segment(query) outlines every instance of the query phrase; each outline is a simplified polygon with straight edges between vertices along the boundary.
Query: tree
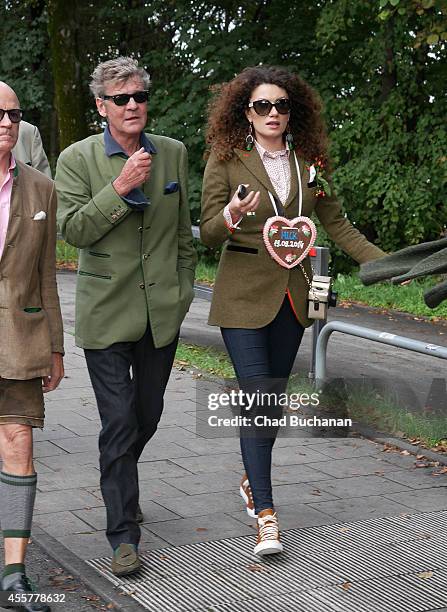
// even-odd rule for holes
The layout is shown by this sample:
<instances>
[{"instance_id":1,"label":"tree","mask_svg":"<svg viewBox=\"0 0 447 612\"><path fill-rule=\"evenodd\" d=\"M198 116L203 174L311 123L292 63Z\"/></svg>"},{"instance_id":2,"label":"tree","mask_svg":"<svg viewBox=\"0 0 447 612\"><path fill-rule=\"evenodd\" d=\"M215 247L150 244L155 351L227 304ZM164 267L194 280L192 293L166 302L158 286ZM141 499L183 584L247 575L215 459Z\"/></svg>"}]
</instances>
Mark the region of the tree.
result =
<instances>
[{"instance_id":1,"label":"tree","mask_svg":"<svg viewBox=\"0 0 447 612\"><path fill-rule=\"evenodd\" d=\"M85 83L82 79L81 60L80 51L81 47L81 31L82 3L68 2L61 0L48 0L47 4L48 12L48 28L50 43L52 71L55 85L55 106L57 111L59 130L59 142L61 150L74 142L86 137L89 132L86 117L86 106Z\"/></svg>"}]
</instances>

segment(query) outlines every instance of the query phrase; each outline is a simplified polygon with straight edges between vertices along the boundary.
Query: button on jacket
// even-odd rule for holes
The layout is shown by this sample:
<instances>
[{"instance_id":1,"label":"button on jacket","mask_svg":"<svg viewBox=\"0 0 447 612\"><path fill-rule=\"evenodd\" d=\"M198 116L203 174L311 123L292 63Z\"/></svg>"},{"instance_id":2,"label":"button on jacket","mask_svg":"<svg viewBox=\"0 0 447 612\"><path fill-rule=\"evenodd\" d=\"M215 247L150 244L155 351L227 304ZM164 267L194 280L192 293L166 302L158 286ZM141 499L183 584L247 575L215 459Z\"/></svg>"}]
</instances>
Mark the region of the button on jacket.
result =
<instances>
[{"instance_id":1,"label":"button on jacket","mask_svg":"<svg viewBox=\"0 0 447 612\"><path fill-rule=\"evenodd\" d=\"M67 242L79 248L79 261L76 297L76 345L89 349L105 348L116 342L136 341L143 336L149 320L156 348L166 346L174 339L193 298L193 284L196 256L193 245L187 194L187 153L183 144L173 139L156 135L146 135L154 148L150 177L141 190L149 205L142 211L132 208L114 190L112 182L120 173L127 158L122 155L106 155L103 133L71 145L61 153L57 164L56 181L59 202L58 221L62 234ZM165 186L171 182L178 182L179 190L165 194Z\"/></svg>"},{"instance_id":2,"label":"button on jacket","mask_svg":"<svg viewBox=\"0 0 447 612\"><path fill-rule=\"evenodd\" d=\"M299 266L289 270L276 263L268 253L263 241L262 232L265 221L275 215L268 194L269 190L278 202L277 196L256 148L249 152L235 148L233 157L228 161L219 161L213 151L208 160L204 176L200 233L202 241L210 247L224 246L215 283L208 324L234 328L260 328L271 322L278 312L288 288L299 322L306 327L314 322L307 317L307 304L308 284ZM379 248L369 242L345 217L339 204L334 196L321 198L315 197L316 188L308 188L309 176L304 160L298 158L303 192L303 202L302 215L309 217L315 212L322 225L331 239L357 262L362 263L385 255ZM225 223L223 211L240 184L249 184L248 190L260 191L261 198L255 216L245 216L235 231L231 233ZM291 186L284 207L288 219L298 216L298 178L293 154L290 156ZM307 274L311 279L312 273L309 257L302 262Z\"/></svg>"},{"instance_id":3,"label":"button on jacket","mask_svg":"<svg viewBox=\"0 0 447 612\"><path fill-rule=\"evenodd\" d=\"M13 180L5 247L0 262L0 377L21 380L31 379L51 374L51 352L63 352L63 340L62 321L56 283L55 267L56 211L57 204L54 183L40 172L18 161Z\"/></svg>"}]
</instances>

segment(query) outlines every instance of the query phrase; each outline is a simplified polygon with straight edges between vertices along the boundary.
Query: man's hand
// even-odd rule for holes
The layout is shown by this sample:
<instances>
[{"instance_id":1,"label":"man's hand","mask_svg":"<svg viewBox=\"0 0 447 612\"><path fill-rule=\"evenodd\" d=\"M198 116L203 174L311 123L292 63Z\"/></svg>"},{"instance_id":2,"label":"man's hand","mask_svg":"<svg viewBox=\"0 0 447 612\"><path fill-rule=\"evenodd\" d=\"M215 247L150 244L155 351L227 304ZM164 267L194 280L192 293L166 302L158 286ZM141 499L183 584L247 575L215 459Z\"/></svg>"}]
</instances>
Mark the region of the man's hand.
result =
<instances>
[{"instance_id":1,"label":"man's hand","mask_svg":"<svg viewBox=\"0 0 447 612\"><path fill-rule=\"evenodd\" d=\"M142 184L149 179L152 159L150 154L146 152L144 148L140 148L138 151L128 158L120 174L112 184L115 190L119 196L125 196L133 189L142 185Z\"/></svg>"},{"instance_id":2,"label":"man's hand","mask_svg":"<svg viewBox=\"0 0 447 612\"><path fill-rule=\"evenodd\" d=\"M44 393L55 390L64 376L64 372L63 357L61 353L52 353L52 363L51 372L50 376L46 376L42 377L42 385Z\"/></svg>"}]
</instances>

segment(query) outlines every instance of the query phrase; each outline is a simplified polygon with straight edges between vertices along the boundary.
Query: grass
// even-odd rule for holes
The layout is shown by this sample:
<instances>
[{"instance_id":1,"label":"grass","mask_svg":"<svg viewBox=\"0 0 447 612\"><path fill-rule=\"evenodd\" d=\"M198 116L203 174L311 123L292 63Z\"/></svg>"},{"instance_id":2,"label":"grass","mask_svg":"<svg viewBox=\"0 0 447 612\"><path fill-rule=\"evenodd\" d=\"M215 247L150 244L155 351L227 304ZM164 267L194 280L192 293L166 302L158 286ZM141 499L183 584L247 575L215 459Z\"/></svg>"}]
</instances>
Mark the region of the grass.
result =
<instances>
[{"instance_id":1,"label":"grass","mask_svg":"<svg viewBox=\"0 0 447 612\"><path fill-rule=\"evenodd\" d=\"M78 255L78 249L68 244L63 240L57 240L56 247L56 262L58 267L69 268L71 269L77 267Z\"/></svg>"},{"instance_id":2,"label":"grass","mask_svg":"<svg viewBox=\"0 0 447 612\"><path fill-rule=\"evenodd\" d=\"M423 301L423 292L434 285L442 279L433 277L420 280L414 280L409 285L401 286L392 285L389 281L366 287L360 281L357 274L338 275L333 288L339 292L339 298L346 301L362 303L372 307L397 310L415 315L428 317L432 319L447 319L447 302L443 303L435 309L428 308Z\"/></svg>"},{"instance_id":3,"label":"grass","mask_svg":"<svg viewBox=\"0 0 447 612\"><path fill-rule=\"evenodd\" d=\"M348 417L361 424L370 426L377 430L403 438L420 440L426 447L433 447L445 440L447 436L445 416L435 413L427 413L413 412L399 406L391 394L382 393L373 388L369 388L362 385L361 388L350 387L341 392L330 387L320 395L320 409L324 416ZM213 348L206 348L194 345L179 343L176 358L176 365L182 367L193 367L204 372L223 378L234 378L234 371L230 360L226 353ZM302 375L296 375L291 378L288 389L288 393L298 392L310 395L316 391L311 382Z\"/></svg>"},{"instance_id":4,"label":"grass","mask_svg":"<svg viewBox=\"0 0 447 612\"><path fill-rule=\"evenodd\" d=\"M346 302L363 304L376 308L396 310L414 315L427 317L433 320L442 319L447 319L447 302L434 309L427 308L423 300L423 292L441 280L433 277L422 280L416 280L405 286L395 286L388 282L365 287L359 280L357 273L346 275L338 275L333 288L339 292L339 299ZM59 267L70 268L76 267L78 254L77 249L67 244L62 240L58 240L56 248L56 259ZM212 286L215 280L217 268L217 263L211 263L199 261L196 272L196 281Z\"/></svg>"},{"instance_id":5,"label":"grass","mask_svg":"<svg viewBox=\"0 0 447 612\"><path fill-rule=\"evenodd\" d=\"M207 263L199 260L196 270L196 282L203 283L209 285L213 285L215 280L217 269L217 263Z\"/></svg>"},{"instance_id":6,"label":"grass","mask_svg":"<svg viewBox=\"0 0 447 612\"><path fill-rule=\"evenodd\" d=\"M206 372L222 378L234 378L235 374L230 359L226 353L213 348L187 344L180 342L177 349L175 361L176 366L185 367L193 367L204 372Z\"/></svg>"}]
</instances>

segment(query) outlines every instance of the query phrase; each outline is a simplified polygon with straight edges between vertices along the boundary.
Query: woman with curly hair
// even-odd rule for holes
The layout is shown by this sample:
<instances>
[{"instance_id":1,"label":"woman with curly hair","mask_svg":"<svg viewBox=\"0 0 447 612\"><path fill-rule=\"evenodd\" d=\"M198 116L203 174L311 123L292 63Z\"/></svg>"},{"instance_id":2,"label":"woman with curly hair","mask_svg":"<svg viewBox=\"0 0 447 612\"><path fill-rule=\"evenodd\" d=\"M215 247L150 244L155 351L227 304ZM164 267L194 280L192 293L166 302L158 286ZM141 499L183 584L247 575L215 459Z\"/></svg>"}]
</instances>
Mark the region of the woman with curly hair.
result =
<instances>
[{"instance_id":1,"label":"woman with curly hair","mask_svg":"<svg viewBox=\"0 0 447 612\"><path fill-rule=\"evenodd\" d=\"M298 75L278 67L260 66L248 68L222 87L210 106L207 141L211 149L204 176L201 223L201 240L210 247L223 247L212 299L209 325L219 325L242 391L259 401L241 407L245 420L241 419L241 452L246 473L242 478L240 489L248 514L257 519L258 533L254 554L265 555L283 551L272 495L271 470L272 449L279 429L280 404L260 401L263 393L284 393L305 328L312 324L307 312L307 298L312 271L307 253L315 234L315 227L309 218L314 212L332 240L359 263L382 257L384 253L370 242L346 219L323 174L328 163L327 142L320 101L316 92ZM290 225L284 218L291 220L300 217L305 218Z\"/></svg>"}]
</instances>

